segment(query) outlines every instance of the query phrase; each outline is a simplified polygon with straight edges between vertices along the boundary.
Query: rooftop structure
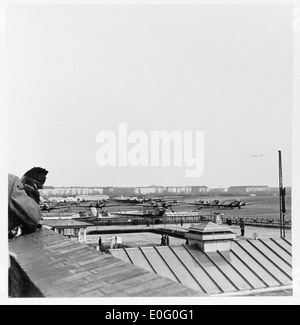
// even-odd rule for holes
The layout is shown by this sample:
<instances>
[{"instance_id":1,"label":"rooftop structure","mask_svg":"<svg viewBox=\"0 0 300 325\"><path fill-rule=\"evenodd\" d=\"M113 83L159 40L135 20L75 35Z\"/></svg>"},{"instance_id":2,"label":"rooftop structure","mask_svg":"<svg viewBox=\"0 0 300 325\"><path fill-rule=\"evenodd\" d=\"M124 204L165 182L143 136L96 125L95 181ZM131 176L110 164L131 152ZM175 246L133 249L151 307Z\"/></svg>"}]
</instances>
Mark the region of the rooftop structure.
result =
<instances>
[{"instance_id":1,"label":"rooftop structure","mask_svg":"<svg viewBox=\"0 0 300 325\"><path fill-rule=\"evenodd\" d=\"M49 220L45 220L41 221L41 224L47 226L56 232L65 236L73 237L77 238L79 242L86 242L86 230L89 226L93 225L91 224L71 219L47 219Z\"/></svg>"},{"instance_id":2,"label":"rooftop structure","mask_svg":"<svg viewBox=\"0 0 300 325\"><path fill-rule=\"evenodd\" d=\"M207 222L195 225L190 227L188 232L184 235L188 240L190 244L194 244L198 245L201 250L207 252L213 252L218 250L223 251L230 250L232 241L236 236L231 230L228 226L222 225L217 224L212 222Z\"/></svg>"}]
</instances>

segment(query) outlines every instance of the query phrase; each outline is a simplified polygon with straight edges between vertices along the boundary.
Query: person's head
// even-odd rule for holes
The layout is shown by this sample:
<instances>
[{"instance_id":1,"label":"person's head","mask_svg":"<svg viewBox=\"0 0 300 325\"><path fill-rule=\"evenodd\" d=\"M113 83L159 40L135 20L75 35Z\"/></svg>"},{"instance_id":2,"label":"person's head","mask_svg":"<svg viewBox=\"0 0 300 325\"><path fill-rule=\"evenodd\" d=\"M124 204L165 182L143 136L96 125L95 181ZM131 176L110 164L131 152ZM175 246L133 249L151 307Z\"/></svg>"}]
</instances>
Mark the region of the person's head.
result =
<instances>
[{"instance_id":1,"label":"person's head","mask_svg":"<svg viewBox=\"0 0 300 325\"><path fill-rule=\"evenodd\" d=\"M42 189L44 184L46 181L46 176L48 173L49 172L45 169L40 167L35 167L29 170L23 175L22 180L26 181L26 179L30 180L31 181L36 185L38 189Z\"/></svg>"}]
</instances>

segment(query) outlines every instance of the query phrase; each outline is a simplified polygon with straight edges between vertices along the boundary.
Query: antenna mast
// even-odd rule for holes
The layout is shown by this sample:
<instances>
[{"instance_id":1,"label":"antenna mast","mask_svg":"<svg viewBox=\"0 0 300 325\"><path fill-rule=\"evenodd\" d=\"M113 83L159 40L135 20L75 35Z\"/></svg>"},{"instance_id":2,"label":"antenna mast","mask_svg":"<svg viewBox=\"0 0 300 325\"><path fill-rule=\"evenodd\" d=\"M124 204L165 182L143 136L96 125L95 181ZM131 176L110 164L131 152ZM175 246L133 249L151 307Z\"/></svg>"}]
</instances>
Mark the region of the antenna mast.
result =
<instances>
[{"instance_id":1,"label":"antenna mast","mask_svg":"<svg viewBox=\"0 0 300 325\"><path fill-rule=\"evenodd\" d=\"M283 186L282 166L282 155L280 150L279 152L279 180L280 206L280 236L281 238L285 238L285 215L286 211L285 202L286 189Z\"/></svg>"}]
</instances>

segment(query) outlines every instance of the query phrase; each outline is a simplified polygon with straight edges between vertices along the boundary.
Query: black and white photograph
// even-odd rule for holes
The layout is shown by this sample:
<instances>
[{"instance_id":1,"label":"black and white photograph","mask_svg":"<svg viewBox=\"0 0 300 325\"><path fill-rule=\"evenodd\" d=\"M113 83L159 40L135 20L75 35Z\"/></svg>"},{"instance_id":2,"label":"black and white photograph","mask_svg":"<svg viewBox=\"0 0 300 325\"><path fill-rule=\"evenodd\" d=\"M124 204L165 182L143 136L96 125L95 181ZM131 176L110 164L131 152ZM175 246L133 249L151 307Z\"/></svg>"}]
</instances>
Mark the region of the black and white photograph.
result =
<instances>
[{"instance_id":1,"label":"black and white photograph","mask_svg":"<svg viewBox=\"0 0 300 325\"><path fill-rule=\"evenodd\" d=\"M294 303L300 290L300 265L297 259L300 236L297 228L299 209L295 200L300 195L299 178L298 137L300 93L300 4L295 1L218 0L102 1L24 1L0 3L0 26L1 184L1 300L4 304L43 303L54 298L68 303L77 302L113 305L132 304L208 304L215 300L224 305L228 301L271 304L278 299ZM193 310L176 310L166 313L153 310L148 319L194 319ZM117 311L117 307L104 315L103 320L129 320L135 322L147 315Z\"/></svg>"}]
</instances>

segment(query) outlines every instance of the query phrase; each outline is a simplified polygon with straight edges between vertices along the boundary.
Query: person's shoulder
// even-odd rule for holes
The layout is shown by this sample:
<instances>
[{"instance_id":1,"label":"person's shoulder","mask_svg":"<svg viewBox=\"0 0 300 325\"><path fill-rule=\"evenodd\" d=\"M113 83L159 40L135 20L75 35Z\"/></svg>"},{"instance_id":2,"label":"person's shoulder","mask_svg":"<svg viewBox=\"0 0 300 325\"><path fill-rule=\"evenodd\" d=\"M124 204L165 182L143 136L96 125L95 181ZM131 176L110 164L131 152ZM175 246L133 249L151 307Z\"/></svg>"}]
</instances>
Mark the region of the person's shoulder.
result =
<instances>
[{"instance_id":1,"label":"person's shoulder","mask_svg":"<svg viewBox=\"0 0 300 325\"><path fill-rule=\"evenodd\" d=\"M13 192L16 188L22 188L22 184L19 178L15 175L9 173L8 176L8 195L11 196Z\"/></svg>"},{"instance_id":2,"label":"person's shoulder","mask_svg":"<svg viewBox=\"0 0 300 325\"><path fill-rule=\"evenodd\" d=\"M19 179L16 175L9 173L8 174L8 179Z\"/></svg>"},{"instance_id":3,"label":"person's shoulder","mask_svg":"<svg viewBox=\"0 0 300 325\"><path fill-rule=\"evenodd\" d=\"M19 183L20 181L19 177L16 176L16 175L8 173L8 182L9 186L12 185L17 182Z\"/></svg>"}]
</instances>

